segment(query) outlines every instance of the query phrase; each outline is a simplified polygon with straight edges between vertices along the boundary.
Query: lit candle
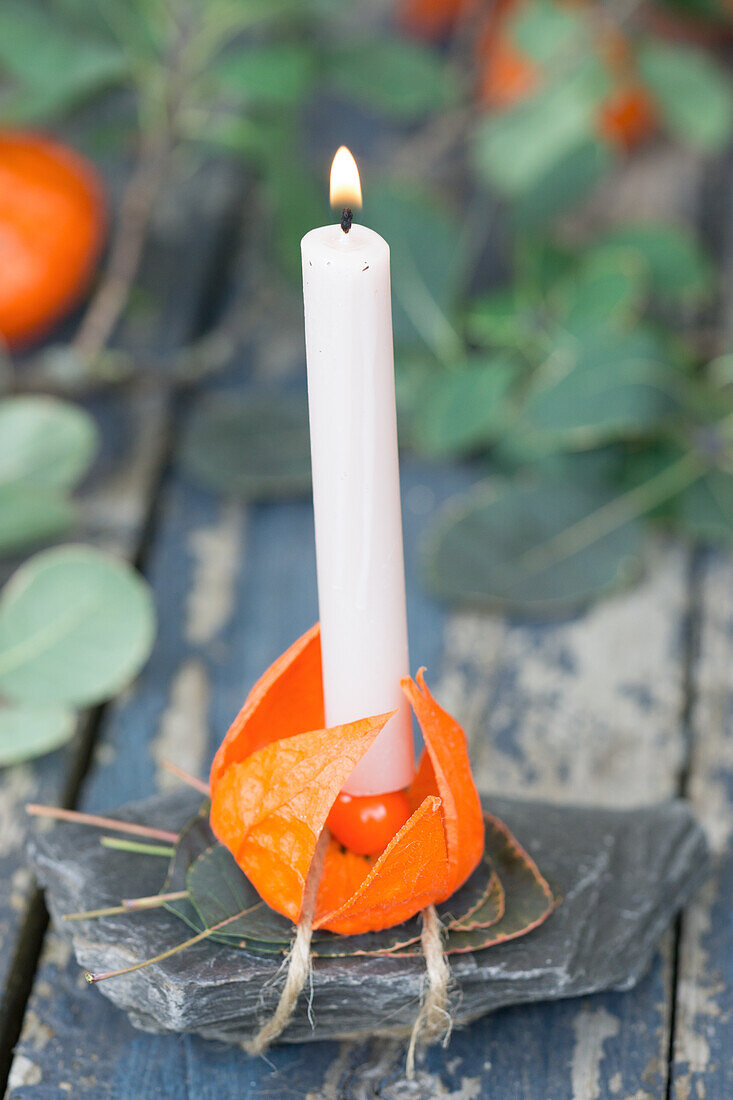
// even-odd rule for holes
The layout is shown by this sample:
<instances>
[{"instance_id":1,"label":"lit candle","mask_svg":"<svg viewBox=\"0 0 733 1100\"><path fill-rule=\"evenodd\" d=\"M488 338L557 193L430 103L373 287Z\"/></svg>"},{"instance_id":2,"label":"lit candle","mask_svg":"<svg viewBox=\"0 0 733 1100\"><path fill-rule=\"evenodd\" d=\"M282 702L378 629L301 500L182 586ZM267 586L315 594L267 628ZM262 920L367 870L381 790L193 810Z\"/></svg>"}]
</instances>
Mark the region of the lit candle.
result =
<instances>
[{"instance_id":1,"label":"lit candle","mask_svg":"<svg viewBox=\"0 0 733 1100\"><path fill-rule=\"evenodd\" d=\"M344 790L351 796L382 794L407 788L414 775L411 715L400 688L400 679L409 674L391 311L389 246L376 232L351 222L351 211L362 207L358 169L349 151L342 147L335 156L331 176L331 205L344 210L341 223L312 230L301 240L319 605L326 724L332 726L392 710L398 710L348 780Z\"/></svg>"}]
</instances>

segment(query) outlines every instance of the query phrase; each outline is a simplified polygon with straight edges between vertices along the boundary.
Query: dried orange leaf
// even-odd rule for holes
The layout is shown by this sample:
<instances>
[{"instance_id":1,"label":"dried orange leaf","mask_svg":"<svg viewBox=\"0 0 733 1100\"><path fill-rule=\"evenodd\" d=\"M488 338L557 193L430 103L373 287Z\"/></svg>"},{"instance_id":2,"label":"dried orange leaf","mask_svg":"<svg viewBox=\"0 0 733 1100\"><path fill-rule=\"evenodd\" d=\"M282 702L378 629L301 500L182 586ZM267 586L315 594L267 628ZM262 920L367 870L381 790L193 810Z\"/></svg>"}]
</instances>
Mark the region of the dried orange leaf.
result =
<instances>
[{"instance_id":1,"label":"dried orange leaf","mask_svg":"<svg viewBox=\"0 0 733 1100\"><path fill-rule=\"evenodd\" d=\"M355 893L337 910L329 911L322 905L320 891L314 926L347 935L382 929L405 921L445 893L452 872L448 862L439 797L429 796L414 813L384 851Z\"/></svg>"},{"instance_id":2,"label":"dried orange leaf","mask_svg":"<svg viewBox=\"0 0 733 1100\"><path fill-rule=\"evenodd\" d=\"M211 826L216 836L231 852L264 901L274 909L294 921L300 917L305 882L318 839L333 803L348 776L392 715L388 713L326 730L321 729L276 741L250 755L241 763L230 764L212 790Z\"/></svg>"},{"instance_id":3,"label":"dried orange leaf","mask_svg":"<svg viewBox=\"0 0 733 1100\"><path fill-rule=\"evenodd\" d=\"M417 684L410 679L402 680L402 687L414 710L422 731L426 747L411 794L413 799L431 786L431 769L435 793L441 798L447 850L451 873L447 886L447 893L434 899L441 901L454 892L469 876L480 861L484 848L484 826L480 802L471 771L465 735L463 729L437 702L428 690L422 668L417 674Z\"/></svg>"},{"instance_id":4,"label":"dried orange leaf","mask_svg":"<svg viewBox=\"0 0 733 1100\"><path fill-rule=\"evenodd\" d=\"M253 753L276 740L291 737L308 731L322 729L325 723L322 687L320 633L318 623L287 649L267 670L253 688L226 735L215 756L211 771L211 792L231 764L241 762Z\"/></svg>"}]
</instances>

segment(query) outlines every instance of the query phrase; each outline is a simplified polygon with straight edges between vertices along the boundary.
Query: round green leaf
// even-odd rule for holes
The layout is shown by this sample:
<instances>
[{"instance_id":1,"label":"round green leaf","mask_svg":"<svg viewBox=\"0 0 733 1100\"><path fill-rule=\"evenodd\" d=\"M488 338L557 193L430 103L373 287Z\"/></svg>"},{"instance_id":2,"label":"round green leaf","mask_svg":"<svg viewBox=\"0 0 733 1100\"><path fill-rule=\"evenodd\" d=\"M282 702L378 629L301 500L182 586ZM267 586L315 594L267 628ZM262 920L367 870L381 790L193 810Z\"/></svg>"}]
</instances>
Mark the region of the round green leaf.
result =
<instances>
[{"instance_id":1,"label":"round green leaf","mask_svg":"<svg viewBox=\"0 0 733 1100\"><path fill-rule=\"evenodd\" d=\"M514 198L511 213L512 224L525 235L534 235L556 216L582 201L596 186L613 165L614 151L595 134L590 133L536 176L530 185Z\"/></svg>"},{"instance_id":2,"label":"round green leaf","mask_svg":"<svg viewBox=\"0 0 733 1100\"><path fill-rule=\"evenodd\" d=\"M181 456L184 467L208 488L248 500L295 498L307 495L310 490L310 453L307 408L303 398L290 395L259 393L236 399L217 396L199 405L189 425Z\"/></svg>"},{"instance_id":3,"label":"round green leaf","mask_svg":"<svg viewBox=\"0 0 733 1100\"><path fill-rule=\"evenodd\" d=\"M480 914L474 914L473 921L463 921L448 930L446 938L446 952L450 954L483 949L526 934L544 922L551 913L556 903L551 888L537 867L503 822L492 815L485 813L485 851L493 864L504 891L504 905L500 918L486 923L475 918Z\"/></svg>"},{"instance_id":4,"label":"round green leaf","mask_svg":"<svg viewBox=\"0 0 733 1100\"><path fill-rule=\"evenodd\" d=\"M630 334L613 334L603 323L597 328L569 338L560 330L555 335L555 352L535 373L516 422L509 425L502 447L505 453L540 455L556 450L581 450L599 446L620 438L638 438L678 415L681 395L679 379L662 357L662 349L646 338L638 325Z\"/></svg>"},{"instance_id":5,"label":"round green leaf","mask_svg":"<svg viewBox=\"0 0 733 1100\"><path fill-rule=\"evenodd\" d=\"M225 53L209 67L208 78L217 92L239 104L272 104L286 106L303 100L313 77L313 60L312 55L305 43L283 42L256 47L249 43L245 49Z\"/></svg>"},{"instance_id":6,"label":"round green leaf","mask_svg":"<svg viewBox=\"0 0 733 1100\"><path fill-rule=\"evenodd\" d=\"M477 356L450 372L444 371L430 378L415 406L411 422L411 439L419 450L431 456L442 456L466 452L489 443L496 437L505 419L508 393L518 373L516 366L505 358L486 358Z\"/></svg>"},{"instance_id":7,"label":"round green leaf","mask_svg":"<svg viewBox=\"0 0 733 1100\"><path fill-rule=\"evenodd\" d=\"M0 702L0 766L13 765L50 752L60 747L70 739L75 729L75 716L73 711L58 705L6 704Z\"/></svg>"},{"instance_id":8,"label":"round green leaf","mask_svg":"<svg viewBox=\"0 0 733 1100\"><path fill-rule=\"evenodd\" d=\"M20 483L0 484L0 555L14 552L31 544L52 538L68 528L74 519L74 506L57 491Z\"/></svg>"},{"instance_id":9,"label":"round green leaf","mask_svg":"<svg viewBox=\"0 0 733 1100\"><path fill-rule=\"evenodd\" d=\"M88 469L98 445L98 433L93 419L83 410L69 403L47 396L18 396L0 400L0 483L20 482L46 488L67 488L73 486Z\"/></svg>"},{"instance_id":10,"label":"round green leaf","mask_svg":"<svg viewBox=\"0 0 733 1100\"><path fill-rule=\"evenodd\" d=\"M674 136L704 150L713 150L721 147L729 140L733 115L733 92L729 75L711 57L694 47L652 39L641 45L636 59L643 79L651 91L664 121Z\"/></svg>"},{"instance_id":11,"label":"round green leaf","mask_svg":"<svg viewBox=\"0 0 733 1100\"><path fill-rule=\"evenodd\" d=\"M526 55L543 67L558 65L569 57L578 56L580 51L588 49L590 36L590 20L582 14L554 3L534 3L529 5L520 5L509 21L509 31L512 39L522 54Z\"/></svg>"},{"instance_id":12,"label":"round green leaf","mask_svg":"<svg viewBox=\"0 0 733 1100\"><path fill-rule=\"evenodd\" d=\"M0 595L0 692L14 700L32 703L64 703L77 706L94 704L116 693L137 673L152 648L156 618L148 585L130 566L90 547L66 546L45 551L34 556L15 573Z\"/></svg>"},{"instance_id":13,"label":"round green leaf","mask_svg":"<svg viewBox=\"0 0 733 1100\"><path fill-rule=\"evenodd\" d=\"M610 254L590 253L571 274L555 288L550 298L561 324L574 333L596 333L603 327L619 330L625 329L640 311L645 291L643 266L633 251Z\"/></svg>"},{"instance_id":14,"label":"round green leaf","mask_svg":"<svg viewBox=\"0 0 733 1100\"><path fill-rule=\"evenodd\" d=\"M88 16L79 27L61 19L52 6L25 0L4 0L0 7L0 67L12 78L17 90L8 103L4 103L4 118L10 116L14 121L54 117L99 89L119 81L129 71L129 63L120 46L110 39L87 33Z\"/></svg>"},{"instance_id":15,"label":"round green leaf","mask_svg":"<svg viewBox=\"0 0 733 1100\"><path fill-rule=\"evenodd\" d=\"M713 286L712 265L699 243L690 232L677 225L645 224L619 226L603 236L594 247L592 255L606 254L612 260L617 257L618 251L635 253L644 266L652 293L660 297L675 300L698 300L708 295Z\"/></svg>"},{"instance_id":16,"label":"round green leaf","mask_svg":"<svg viewBox=\"0 0 733 1100\"><path fill-rule=\"evenodd\" d=\"M479 175L488 183L513 196L526 191L562 159L593 136L596 114L608 87L607 76L599 63L589 57L567 74L544 86L541 93L503 112L489 116L477 126L475 133L474 158Z\"/></svg>"},{"instance_id":17,"label":"round green leaf","mask_svg":"<svg viewBox=\"0 0 733 1100\"><path fill-rule=\"evenodd\" d=\"M331 81L338 91L381 112L398 118L411 119L439 109L455 98L456 87L453 73L445 61L436 51L409 40L394 37L381 40L360 42L353 47L340 47L331 61L327 71Z\"/></svg>"},{"instance_id":18,"label":"round green leaf","mask_svg":"<svg viewBox=\"0 0 733 1100\"><path fill-rule=\"evenodd\" d=\"M546 616L571 611L629 582L641 569L643 524L614 511L614 500L600 490L566 483L529 484L505 482L482 483L445 507L430 535L424 556L428 584L436 595L464 604L474 604L530 615Z\"/></svg>"},{"instance_id":19,"label":"round green leaf","mask_svg":"<svg viewBox=\"0 0 733 1100\"><path fill-rule=\"evenodd\" d=\"M693 538L709 544L729 547L733 541L733 475L721 470L711 469L696 483L684 491L676 503L676 516L684 532Z\"/></svg>"},{"instance_id":20,"label":"round green leaf","mask_svg":"<svg viewBox=\"0 0 733 1100\"><path fill-rule=\"evenodd\" d=\"M229 851L216 841L209 824L209 803L207 799L197 814L182 828L161 893L187 890L187 897L167 902L166 907L196 931L201 932L229 919L230 923L211 934L211 940L262 954L287 954L296 930L290 921L267 906L258 896ZM444 928L466 934L487 929L503 920L505 913L505 893L487 846L487 854L466 882L452 895L437 906L438 916ZM378 931L344 936L322 930L313 932L312 952L315 957L335 957L390 954L410 949L420 951L421 918L416 916L396 926ZM509 840L515 849L514 861L510 861L511 875L518 874L514 864L527 859L504 826L497 822L495 829L489 821L487 841L503 828L498 854L503 857Z\"/></svg>"},{"instance_id":21,"label":"round green leaf","mask_svg":"<svg viewBox=\"0 0 733 1100\"><path fill-rule=\"evenodd\" d=\"M396 345L401 348L428 347L441 361L462 354L463 345L450 320L456 304L465 246L459 221L450 209L432 196L410 185L378 185L370 188L367 198L367 223L389 241L391 254L394 328Z\"/></svg>"}]
</instances>

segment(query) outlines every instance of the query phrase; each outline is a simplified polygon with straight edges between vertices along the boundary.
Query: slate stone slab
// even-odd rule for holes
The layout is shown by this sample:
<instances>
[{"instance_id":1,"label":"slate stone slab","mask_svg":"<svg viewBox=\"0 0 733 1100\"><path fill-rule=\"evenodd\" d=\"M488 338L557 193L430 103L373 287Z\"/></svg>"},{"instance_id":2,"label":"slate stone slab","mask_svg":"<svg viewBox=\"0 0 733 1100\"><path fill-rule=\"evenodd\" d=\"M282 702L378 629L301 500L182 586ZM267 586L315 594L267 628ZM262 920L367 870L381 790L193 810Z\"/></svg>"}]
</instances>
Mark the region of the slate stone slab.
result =
<instances>
[{"instance_id":1,"label":"slate stone slab","mask_svg":"<svg viewBox=\"0 0 733 1100\"><path fill-rule=\"evenodd\" d=\"M452 1008L457 1026L506 1005L631 988L647 968L660 935L709 874L709 857L703 832L683 802L669 802L636 810L616 811L493 798L484 800L486 808L503 819L531 854L563 902L543 925L523 938L477 953L450 958L456 988ZM61 914L116 904L122 898L155 893L164 881L166 860L103 849L96 829L63 823L33 839L29 854L57 925L70 936L81 968L97 972L116 969L161 952L188 937L186 925L161 910L66 924L59 921ZM105 995L128 1014L133 1024L147 1031L192 1032L233 1043L250 1036L278 1001L280 959L257 956L216 944L200 943L180 954L132 974L100 983L88 996ZM310 1020L305 996L282 1039L292 1042L382 1034L393 1037L413 1024L422 988L425 968L417 958L316 959ZM176 831L193 814L201 798L186 789L123 807L114 815Z\"/></svg>"}]
</instances>

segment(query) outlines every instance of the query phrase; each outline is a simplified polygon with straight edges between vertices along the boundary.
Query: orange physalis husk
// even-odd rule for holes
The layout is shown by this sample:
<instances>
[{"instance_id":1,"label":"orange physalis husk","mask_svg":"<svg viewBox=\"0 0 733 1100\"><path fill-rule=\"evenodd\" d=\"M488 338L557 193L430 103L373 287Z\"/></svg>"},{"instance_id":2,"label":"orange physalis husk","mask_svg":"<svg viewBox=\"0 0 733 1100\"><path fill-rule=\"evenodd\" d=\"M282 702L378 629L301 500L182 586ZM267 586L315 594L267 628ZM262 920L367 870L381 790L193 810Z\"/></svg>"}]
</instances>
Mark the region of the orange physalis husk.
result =
<instances>
[{"instance_id":1,"label":"orange physalis husk","mask_svg":"<svg viewBox=\"0 0 733 1100\"><path fill-rule=\"evenodd\" d=\"M269 906L297 923L300 917L307 874L330 810L348 776L392 715L382 714L330 729L324 728L319 627L315 626L295 643L271 666L253 689L218 750L211 771L211 827ZM420 723L426 747L409 794L413 814L375 861L345 850L332 838L325 855L313 926L348 935L380 930L403 922L429 905L445 900L468 879L484 853L484 823L461 727L433 700L420 670L416 683L408 678L401 683Z\"/></svg>"}]
</instances>

